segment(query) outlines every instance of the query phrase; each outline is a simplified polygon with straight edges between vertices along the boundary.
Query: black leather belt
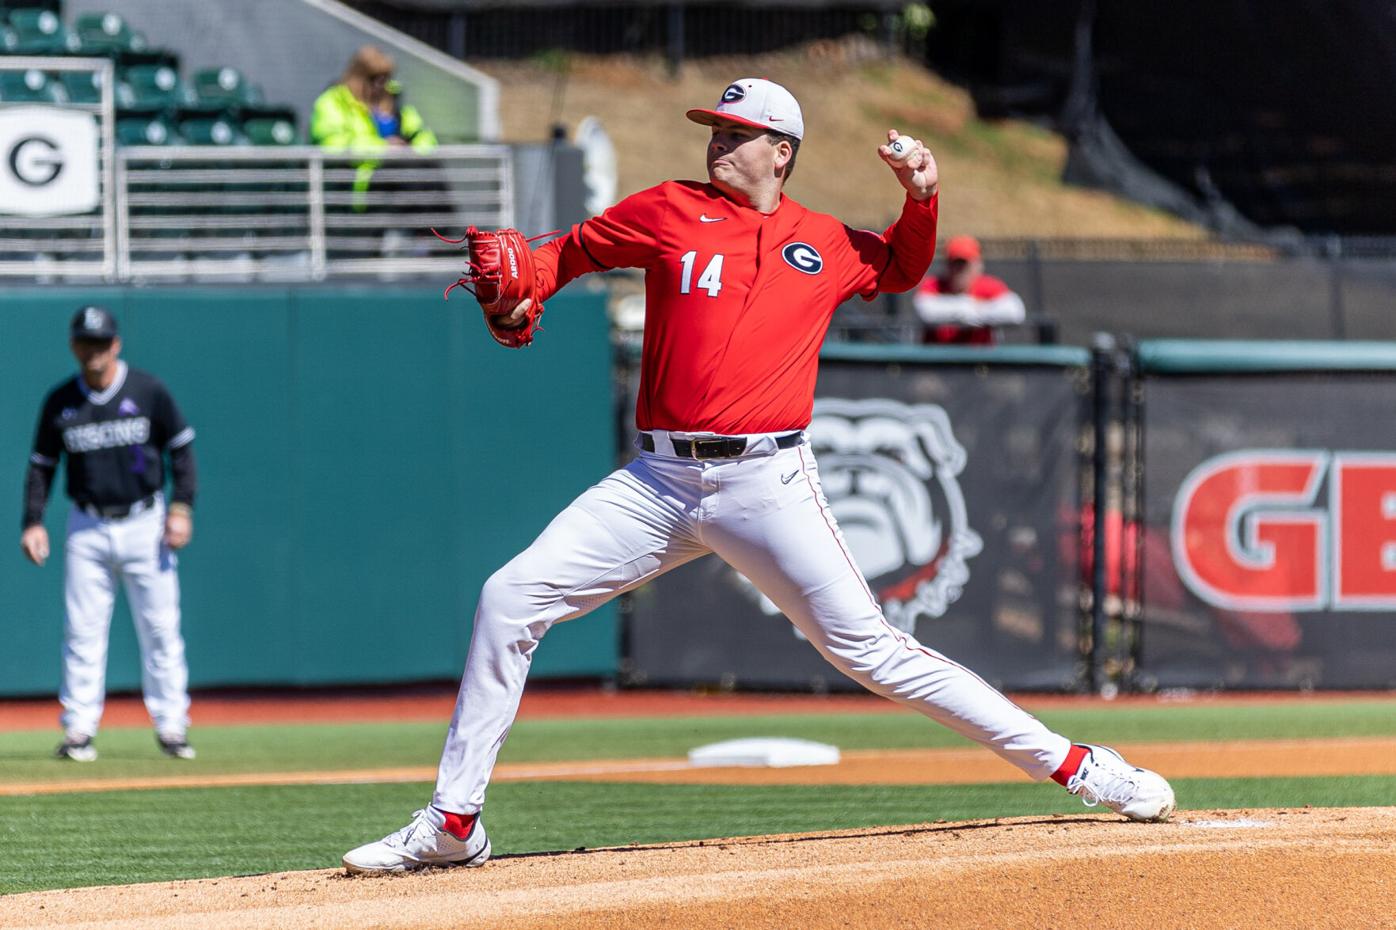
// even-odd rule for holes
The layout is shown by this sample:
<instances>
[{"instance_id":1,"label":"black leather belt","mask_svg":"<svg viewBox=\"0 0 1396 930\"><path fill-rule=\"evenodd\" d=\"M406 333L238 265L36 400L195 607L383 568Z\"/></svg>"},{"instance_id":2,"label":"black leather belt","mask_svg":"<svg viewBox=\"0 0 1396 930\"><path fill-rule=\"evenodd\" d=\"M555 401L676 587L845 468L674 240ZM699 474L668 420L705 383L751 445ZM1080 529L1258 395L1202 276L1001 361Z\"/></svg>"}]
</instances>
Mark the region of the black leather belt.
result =
<instances>
[{"instance_id":1,"label":"black leather belt","mask_svg":"<svg viewBox=\"0 0 1396 930\"><path fill-rule=\"evenodd\" d=\"M120 519L129 516L133 511L142 512L153 507L156 498L153 494L137 501L122 505L97 505L89 503L77 503L78 508L91 516L101 519Z\"/></svg>"},{"instance_id":2,"label":"black leather belt","mask_svg":"<svg viewBox=\"0 0 1396 930\"><path fill-rule=\"evenodd\" d=\"M741 456L746 450L747 438L742 436L733 437L716 437L693 440L671 438L674 454L680 457L698 459L729 458ZM799 444L802 435L799 431L776 436L775 441L778 449L788 449ZM647 452L656 452L656 446L652 435L648 433L640 433L641 448Z\"/></svg>"}]
</instances>

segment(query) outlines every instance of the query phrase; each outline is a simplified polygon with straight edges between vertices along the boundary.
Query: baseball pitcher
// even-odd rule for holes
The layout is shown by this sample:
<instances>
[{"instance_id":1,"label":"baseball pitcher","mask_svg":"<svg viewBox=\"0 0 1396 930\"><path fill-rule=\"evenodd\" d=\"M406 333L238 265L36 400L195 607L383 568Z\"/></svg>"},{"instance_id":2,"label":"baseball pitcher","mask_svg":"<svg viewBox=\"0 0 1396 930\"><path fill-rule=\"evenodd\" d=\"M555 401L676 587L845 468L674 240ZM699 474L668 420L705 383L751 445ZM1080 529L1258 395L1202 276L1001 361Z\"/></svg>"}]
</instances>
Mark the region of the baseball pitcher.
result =
<instances>
[{"instance_id":1,"label":"baseball pitcher","mask_svg":"<svg viewBox=\"0 0 1396 930\"><path fill-rule=\"evenodd\" d=\"M1102 804L1135 820L1165 820L1175 805L1169 783L1103 747L1078 745L1050 730L968 670L889 624L859 571L830 509L807 441L820 348L835 309L850 297L911 290L922 279L935 251L938 168L927 148L891 129L876 152L905 193L899 218L882 233L852 229L785 196L805 130L800 106L784 86L746 77L727 86L715 107L688 110L688 118L712 129L707 145L708 182L673 181L636 193L532 253L517 236L468 231L470 267L461 283L474 288L495 339L524 346L534 337L544 300L579 275L623 266L645 269L646 314L637 411L639 456L586 491L551 522L534 542L487 581L480 595L467 663L431 801L405 828L343 856L350 872L392 872L444 864L483 865L491 851L480 814L497 754L514 719L534 651L553 624L569 621L679 565L713 552L752 581L835 667L878 694L907 705L1002 756L1035 780L1055 779L1090 805Z\"/></svg>"}]
</instances>

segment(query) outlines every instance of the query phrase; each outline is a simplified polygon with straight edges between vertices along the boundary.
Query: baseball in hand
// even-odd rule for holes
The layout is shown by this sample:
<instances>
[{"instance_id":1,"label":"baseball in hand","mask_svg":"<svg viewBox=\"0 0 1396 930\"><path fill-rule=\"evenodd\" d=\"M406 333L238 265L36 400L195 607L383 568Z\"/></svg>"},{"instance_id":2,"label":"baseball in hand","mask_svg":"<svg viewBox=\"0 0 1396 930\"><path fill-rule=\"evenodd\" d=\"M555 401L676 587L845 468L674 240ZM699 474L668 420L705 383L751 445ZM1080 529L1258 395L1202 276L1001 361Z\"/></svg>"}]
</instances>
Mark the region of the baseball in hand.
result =
<instances>
[{"instance_id":1,"label":"baseball in hand","mask_svg":"<svg viewBox=\"0 0 1396 930\"><path fill-rule=\"evenodd\" d=\"M888 143L887 143L894 161L903 161L909 157L917 148L919 144L914 138L907 136L902 136Z\"/></svg>"}]
</instances>

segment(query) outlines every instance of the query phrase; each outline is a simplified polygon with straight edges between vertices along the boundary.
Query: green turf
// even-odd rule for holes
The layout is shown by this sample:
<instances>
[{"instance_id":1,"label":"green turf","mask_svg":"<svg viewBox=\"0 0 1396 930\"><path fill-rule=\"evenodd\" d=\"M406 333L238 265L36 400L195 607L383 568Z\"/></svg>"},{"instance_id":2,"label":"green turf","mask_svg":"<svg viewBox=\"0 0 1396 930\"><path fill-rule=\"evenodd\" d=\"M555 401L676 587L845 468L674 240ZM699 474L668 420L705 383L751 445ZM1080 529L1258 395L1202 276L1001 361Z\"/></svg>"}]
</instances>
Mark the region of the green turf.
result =
<instances>
[{"instance_id":1,"label":"green turf","mask_svg":"<svg viewBox=\"0 0 1396 930\"><path fill-rule=\"evenodd\" d=\"M0 797L0 892L332 867L344 850L400 826L431 794L426 783L406 785L356 785L167 790ZM1003 816L1081 812L1080 804L1049 785L761 787L501 782L491 788L488 821L500 854L673 840ZM165 759L146 728L110 729L100 734L100 761L82 766L49 758L56 736L48 732L0 733L0 782L435 765L444 733L445 722L299 726L207 727L193 733L201 756L192 763ZM961 745L961 739L911 713L523 721L515 729L501 759L509 762L681 755L697 745L722 739L758 735L801 737L835 743L846 750ZM1043 712L1044 722L1076 739L1109 742L1331 737L1396 734L1396 700L1233 706L1209 705L1109 706ZM1175 782L1183 808L1384 805L1396 799L1396 777L1195 780Z\"/></svg>"},{"instance_id":2,"label":"green turf","mask_svg":"<svg viewBox=\"0 0 1396 930\"><path fill-rule=\"evenodd\" d=\"M161 757L148 728L107 729L98 738L100 761L88 765L60 764L50 758L57 734L32 731L0 734L0 783L191 774L367 768L434 765L439 758L446 722L378 723L301 726L246 726L197 728L192 735L200 756L192 764ZM679 756L704 743L749 736L786 736L832 743L844 749L916 748L966 745L962 739L914 713L892 713L521 721L516 725L500 758L504 762ZM1111 706L1045 712L1040 715L1048 725L1078 741L1116 743L1165 741L1396 735L1396 701L1386 701L1238 706L1203 705Z\"/></svg>"},{"instance_id":3,"label":"green turf","mask_svg":"<svg viewBox=\"0 0 1396 930\"><path fill-rule=\"evenodd\" d=\"M69 887L336 867L343 851L403 825L431 792L424 784L312 786L107 792L0 799L0 893ZM486 820L498 855L704 838L1016 816L1090 813L1054 785L762 787L536 782L492 786ZM1174 782L1182 808L1387 805L1396 797L1396 777L1179 780Z\"/></svg>"}]
</instances>

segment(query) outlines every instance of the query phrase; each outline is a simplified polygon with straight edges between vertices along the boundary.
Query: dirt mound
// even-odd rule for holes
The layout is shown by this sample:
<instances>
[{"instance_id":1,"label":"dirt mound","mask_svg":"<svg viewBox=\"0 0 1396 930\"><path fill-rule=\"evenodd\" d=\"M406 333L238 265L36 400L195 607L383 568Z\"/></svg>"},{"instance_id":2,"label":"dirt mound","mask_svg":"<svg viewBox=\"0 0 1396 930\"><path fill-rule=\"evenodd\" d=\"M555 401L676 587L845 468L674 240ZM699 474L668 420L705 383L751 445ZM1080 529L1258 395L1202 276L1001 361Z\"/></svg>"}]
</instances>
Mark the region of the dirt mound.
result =
<instances>
[{"instance_id":1,"label":"dirt mound","mask_svg":"<svg viewBox=\"0 0 1396 930\"><path fill-rule=\"evenodd\" d=\"M852 928L863 927L1048 928L1107 927L1116 930L1187 928L1389 928L1396 902L1396 808L1185 812L1169 825L1138 825L1110 816L1024 818L505 857L480 870L451 870L401 877L351 879L330 871L38 893L0 898L0 927L226 928L454 928L458 927L565 928Z\"/></svg>"}]
</instances>

